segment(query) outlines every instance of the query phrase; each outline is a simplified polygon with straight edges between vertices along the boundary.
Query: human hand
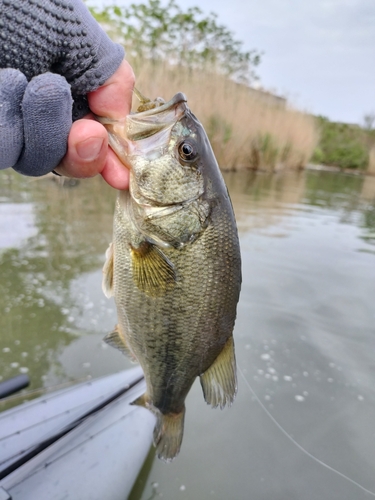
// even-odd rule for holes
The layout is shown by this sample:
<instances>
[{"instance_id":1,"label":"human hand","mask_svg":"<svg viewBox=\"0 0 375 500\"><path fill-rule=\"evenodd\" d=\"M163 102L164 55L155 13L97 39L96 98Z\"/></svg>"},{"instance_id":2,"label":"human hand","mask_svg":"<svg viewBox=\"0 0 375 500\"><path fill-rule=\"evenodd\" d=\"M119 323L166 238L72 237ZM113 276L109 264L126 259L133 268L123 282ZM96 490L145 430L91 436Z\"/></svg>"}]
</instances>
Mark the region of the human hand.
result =
<instances>
[{"instance_id":1,"label":"human hand","mask_svg":"<svg viewBox=\"0 0 375 500\"><path fill-rule=\"evenodd\" d=\"M114 117L125 116L129 110L134 77L128 64L123 62L123 48L111 42L80 0L72 0L70 4L63 0L23 0L21 10L18 5L8 0L4 0L0 15L2 43L0 60L0 71L0 168L12 167L23 174L37 176L42 175L56 168L64 158L59 168L68 175L83 177L100 172L115 187L125 187L127 173L112 153L108 153L106 133L100 124L86 118L71 124L89 112L88 102L96 114ZM77 155L79 150L78 144L88 147L91 158L82 161ZM86 141L99 139L98 157L94 159L94 148ZM111 92L119 101L115 104ZM69 147L65 156L67 143Z\"/></svg>"},{"instance_id":2,"label":"human hand","mask_svg":"<svg viewBox=\"0 0 375 500\"><path fill-rule=\"evenodd\" d=\"M84 178L101 174L108 184L117 189L127 189L129 184L129 171L118 158L108 145L108 134L103 125L93 119L92 114L73 123L68 140L68 151L58 167L54 169L57 173L70 177ZM134 74L130 65L124 60L113 76L101 87L97 90L88 94L88 100L90 108L95 115L116 119L123 118L130 112L134 82Z\"/></svg>"}]
</instances>

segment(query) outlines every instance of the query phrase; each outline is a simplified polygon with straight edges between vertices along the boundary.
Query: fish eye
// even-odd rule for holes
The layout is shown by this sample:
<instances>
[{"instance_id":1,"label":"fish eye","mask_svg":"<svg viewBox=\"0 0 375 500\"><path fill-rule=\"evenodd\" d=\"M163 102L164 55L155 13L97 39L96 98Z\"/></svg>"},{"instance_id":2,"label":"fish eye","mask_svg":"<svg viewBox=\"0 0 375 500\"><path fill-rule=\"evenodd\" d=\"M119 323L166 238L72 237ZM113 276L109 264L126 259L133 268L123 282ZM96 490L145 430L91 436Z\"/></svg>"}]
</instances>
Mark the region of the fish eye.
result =
<instances>
[{"instance_id":1,"label":"fish eye","mask_svg":"<svg viewBox=\"0 0 375 500\"><path fill-rule=\"evenodd\" d=\"M186 141L182 141L178 147L178 152L181 159L185 161L191 161L195 159L197 155L196 149L194 145L190 142Z\"/></svg>"}]
</instances>

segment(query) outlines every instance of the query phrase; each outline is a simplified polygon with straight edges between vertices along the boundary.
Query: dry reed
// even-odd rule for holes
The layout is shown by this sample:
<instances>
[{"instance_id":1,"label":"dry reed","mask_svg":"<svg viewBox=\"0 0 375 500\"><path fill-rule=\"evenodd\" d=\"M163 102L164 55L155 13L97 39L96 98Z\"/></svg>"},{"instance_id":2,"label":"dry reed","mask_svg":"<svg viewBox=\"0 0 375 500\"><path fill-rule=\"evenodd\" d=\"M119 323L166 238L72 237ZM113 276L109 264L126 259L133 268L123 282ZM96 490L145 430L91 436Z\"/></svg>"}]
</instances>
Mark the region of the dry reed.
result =
<instances>
[{"instance_id":1,"label":"dry reed","mask_svg":"<svg viewBox=\"0 0 375 500\"><path fill-rule=\"evenodd\" d=\"M258 169L273 171L285 168L302 169L309 160L318 141L318 134L313 117L287 107L285 101L276 98L270 94L255 92L243 85L239 85L218 74L192 71L179 67L172 67L167 64L153 64L134 61L133 65L137 76L136 86L146 95L152 98L159 96L169 100L178 90L184 92L187 96L190 107L202 123L208 135L221 168L225 170Z\"/></svg>"},{"instance_id":2,"label":"dry reed","mask_svg":"<svg viewBox=\"0 0 375 500\"><path fill-rule=\"evenodd\" d=\"M368 167L366 171L367 174L375 175L375 147L373 147L370 149L369 156L369 162Z\"/></svg>"}]
</instances>

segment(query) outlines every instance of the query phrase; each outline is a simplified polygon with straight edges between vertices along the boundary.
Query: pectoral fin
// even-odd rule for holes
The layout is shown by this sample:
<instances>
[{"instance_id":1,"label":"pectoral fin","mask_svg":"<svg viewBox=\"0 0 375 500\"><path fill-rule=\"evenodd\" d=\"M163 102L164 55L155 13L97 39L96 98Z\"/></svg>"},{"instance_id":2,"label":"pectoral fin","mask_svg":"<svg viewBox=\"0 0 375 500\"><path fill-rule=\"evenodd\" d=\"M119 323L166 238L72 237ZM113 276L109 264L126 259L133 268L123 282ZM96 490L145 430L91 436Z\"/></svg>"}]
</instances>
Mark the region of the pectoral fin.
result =
<instances>
[{"instance_id":1,"label":"pectoral fin","mask_svg":"<svg viewBox=\"0 0 375 500\"><path fill-rule=\"evenodd\" d=\"M176 280L176 276L173 264L169 260L160 249L151 243L145 241L137 248L131 247L133 279L138 288L148 295L153 296L159 296L164 294L175 285Z\"/></svg>"},{"instance_id":2,"label":"pectoral fin","mask_svg":"<svg viewBox=\"0 0 375 500\"><path fill-rule=\"evenodd\" d=\"M103 340L109 345L117 349L125 355L130 358L132 362L137 362L137 360L131 349L130 349L125 340L124 335L121 335L121 333L119 325L116 325L114 330L105 336Z\"/></svg>"},{"instance_id":3,"label":"pectoral fin","mask_svg":"<svg viewBox=\"0 0 375 500\"><path fill-rule=\"evenodd\" d=\"M214 362L200 377L200 381L203 389L204 397L206 402L214 407L220 406L222 408L233 403L237 390L236 362L235 359L233 335L227 341L223 349Z\"/></svg>"},{"instance_id":4,"label":"pectoral fin","mask_svg":"<svg viewBox=\"0 0 375 500\"><path fill-rule=\"evenodd\" d=\"M108 299L114 295L113 289L113 262L114 264L113 255L113 243L110 244L106 252L106 260L102 272L103 272L102 285L103 292Z\"/></svg>"}]
</instances>

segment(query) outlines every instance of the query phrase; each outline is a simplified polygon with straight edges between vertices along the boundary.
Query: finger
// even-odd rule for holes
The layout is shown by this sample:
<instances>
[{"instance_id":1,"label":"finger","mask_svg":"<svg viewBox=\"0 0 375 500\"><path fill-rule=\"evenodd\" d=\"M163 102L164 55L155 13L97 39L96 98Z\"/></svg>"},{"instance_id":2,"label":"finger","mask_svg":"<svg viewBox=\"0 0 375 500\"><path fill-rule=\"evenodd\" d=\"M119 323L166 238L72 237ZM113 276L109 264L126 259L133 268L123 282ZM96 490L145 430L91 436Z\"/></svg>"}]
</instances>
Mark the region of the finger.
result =
<instances>
[{"instance_id":1,"label":"finger","mask_svg":"<svg viewBox=\"0 0 375 500\"><path fill-rule=\"evenodd\" d=\"M119 160L113 151L109 147L108 149L107 159L103 169L101 173L105 181L115 189L124 190L129 188L129 171Z\"/></svg>"},{"instance_id":2,"label":"finger","mask_svg":"<svg viewBox=\"0 0 375 500\"><path fill-rule=\"evenodd\" d=\"M68 177L85 178L94 176L99 173L101 174L108 184L117 189L128 189L129 183L129 171L124 166L113 152L108 146L108 138L107 133L104 127L89 116L84 119L79 120L73 123L68 140L68 149L67 153L57 168L53 169L58 173Z\"/></svg>"},{"instance_id":3,"label":"finger","mask_svg":"<svg viewBox=\"0 0 375 500\"><path fill-rule=\"evenodd\" d=\"M66 154L55 171L68 177L86 178L91 177L101 172L105 166L108 149L108 136L104 127L99 123L92 119L85 118L74 122L71 128L68 139L68 149Z\"/></svg>"},{"instance_id":4,"label":"finger","mask_svg":"<svg viewBox=\"0 0 375 500\"><path fill-rule=\"evenodd\" d=\"M23 145L23 124L21 108L21 103L27 84L27 79L20 71L10 68L0 70L0 169L8 168L15 165L21 153Z\"/></svg>"},{"instance_id":5,"label":"finger","mask_svg":"<svg viewBox=\"0 0 375 500\"><path fill-rule=\"evenodd\" d=\"M129 63L125 59L113 76L106 81L102 87L88 94L88 100L90 108L97 115L115 119L123 118L130 113L131 109L132 97L135 79L134 73Z\"/></svg>"},{"instance_id":6,"label":"finger","mask_svg":"<svg viewBox=\"0 0 375 500\"><path fill-rule=\"evenodd\" d=\"M132 98L135 79L134 73L129 63L125 59L112 77L108 79L102 87L95 91L88 94L88 100L91 110L97 115L115 119L120 119L128 115L131 110ZM105 165L101 173L108 184L117 189L128 189L129 185L129 172L109 147Z\"/></svg>"},{"instance_id":7,"label":"finger","mask_svg":"<svg viewBox=\"0 0 375 500\"><path fill-rule=\"evenodd\" d=\"M45 73L33 78L27 86L22 103L22 111L24 127L24 148L20 158L14 169L23 174L34 176L44 175L56 167L65 154L67 145L67 140L72 121L71 115L72 111L72 99L69 85L65 79L59 75L50 73Z\"/></svg>"}]
</instances>

